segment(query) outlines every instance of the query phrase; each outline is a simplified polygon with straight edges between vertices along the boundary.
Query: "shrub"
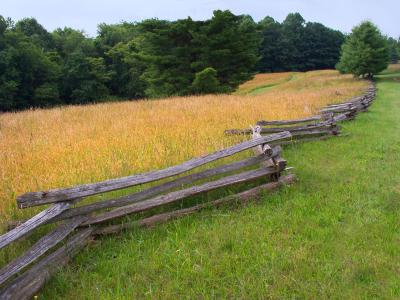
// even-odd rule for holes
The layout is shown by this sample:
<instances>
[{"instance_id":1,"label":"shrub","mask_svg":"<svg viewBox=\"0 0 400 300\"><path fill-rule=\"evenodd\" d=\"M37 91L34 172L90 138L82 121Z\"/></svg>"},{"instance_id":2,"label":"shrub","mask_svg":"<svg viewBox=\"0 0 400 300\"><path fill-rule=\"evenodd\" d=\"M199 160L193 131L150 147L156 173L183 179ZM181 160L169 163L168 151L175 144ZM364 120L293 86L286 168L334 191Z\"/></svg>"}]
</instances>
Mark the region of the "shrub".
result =
<instances>
[{"instance_id":1,"label":"shrub","mask_svg":"<svg viewBox=\"0 0 400 300\"><path fill-rule=\"evenodd\" d=\"M203 94L218 93L220 90L220 84L217 78L217 72L214 68L210 67L208 67L203 70L195 74L195 78L193 81L192 86L193 92L199 94Z\"/></svg>"}]
</instances>

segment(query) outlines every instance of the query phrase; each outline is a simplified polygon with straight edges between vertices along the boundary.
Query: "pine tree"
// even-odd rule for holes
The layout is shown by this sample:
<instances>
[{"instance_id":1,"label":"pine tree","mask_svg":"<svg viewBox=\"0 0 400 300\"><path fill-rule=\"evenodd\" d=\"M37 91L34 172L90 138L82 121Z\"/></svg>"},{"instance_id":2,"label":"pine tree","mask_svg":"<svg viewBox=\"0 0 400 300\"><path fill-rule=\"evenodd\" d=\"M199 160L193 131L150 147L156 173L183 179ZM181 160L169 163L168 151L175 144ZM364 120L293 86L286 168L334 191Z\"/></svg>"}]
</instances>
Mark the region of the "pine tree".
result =
<instances>
[{"instance_id":1,"label":"pine tree","mask_svg":"<svg viewBox=\"0 0 400 300\"><path fill-rule=\"evenodd\" d=\"M388 49L386 41L376 26L371 21L366 21L355 27L342 46L342 52L340 60L336 67L341 73L350 73L356 76L371 77L387 68L389 57Z\"/></svg>"},{"instance_id":2,"label":"pine tree","mask_svg":"<svg viewBox=\"0 0 400 300\"><path fill-rule=\"evenodd\" d=\"M196 73L195 78L192 84L192 88L195 93L200 94L205 94L216 93L218 92L220 88L219 86L219 82L217 78L217 72L214 68L208 67L203 70L203 71Z\"/></svg>"},{"instance_id":3,"label":"pine tree","mask_svg":"<svg viewBox=\"0 0 400 300\"><path fill-rule=\"evenodd\" d=\"M389 58L390 63L396 64L398 62L399 58L400 42L391 37L390 36L387 40L389 51L390 60Z\"/></svg>"}]
</instances>

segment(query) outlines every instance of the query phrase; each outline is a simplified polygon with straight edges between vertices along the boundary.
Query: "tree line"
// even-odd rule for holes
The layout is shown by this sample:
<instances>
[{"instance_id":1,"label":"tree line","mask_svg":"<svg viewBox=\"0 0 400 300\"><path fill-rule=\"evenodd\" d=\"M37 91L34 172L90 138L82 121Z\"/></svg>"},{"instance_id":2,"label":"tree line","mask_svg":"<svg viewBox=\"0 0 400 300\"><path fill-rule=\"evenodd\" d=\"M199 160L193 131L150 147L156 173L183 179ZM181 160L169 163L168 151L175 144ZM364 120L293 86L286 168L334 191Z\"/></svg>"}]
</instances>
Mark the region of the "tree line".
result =
<instances>
[{"instance_id":1,"label":"tree line","mask_svg":"<svg viewBox=\"0 0 400 300\"><path fill-rule=\"evenodd\" d=\"M269 16L257 23L249 15L235 15L228 11L217 10L209 20L195 21L190 18L174 21L151 19L133 23L127 22L116 24L99 24L97 37L89 37L82 31L66 27L49 32L33 18L26 18L14 23L11 19L0 16L0 110L9 111L37 107L45 107L64 104L78 104L123 99L154 98L182 95L231 92L257 72L294 71L333 68L339 59L341 46L346 37L341 32L326 27L320 23L306 22L299 13L289 14L281 24ZM392 55L393 59L398 60L399 41L391 39L398 56Z\"/></svg>"}]
</instances>

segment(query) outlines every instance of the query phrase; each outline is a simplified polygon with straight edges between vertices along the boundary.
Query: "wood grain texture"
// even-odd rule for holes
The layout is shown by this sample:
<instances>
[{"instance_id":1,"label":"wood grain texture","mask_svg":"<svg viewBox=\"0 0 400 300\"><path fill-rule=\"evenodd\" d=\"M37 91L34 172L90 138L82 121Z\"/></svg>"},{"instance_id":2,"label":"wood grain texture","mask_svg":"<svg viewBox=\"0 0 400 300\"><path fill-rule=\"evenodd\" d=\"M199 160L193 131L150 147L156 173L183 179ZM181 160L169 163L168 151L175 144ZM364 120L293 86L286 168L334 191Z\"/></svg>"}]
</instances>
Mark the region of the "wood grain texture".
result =
<instances>
[{"instance_id":1,"label":"wood grain texture","mask_svg":"<svg viewBox=\"0 0 400 300\"><path fill-rule=\"evenodd\" d=\"M261 120L257 122L257 125L261 126L274 125L291 125L299 123L304 123L322 120L323 118L323 116L321 115L318 115L314 116L300 119L286 120L274 120L270 121L266 120Z\"/></svg>"},{"instance_id":2,"label":"wood grain texture","mask_svg":"<svg viewBox=\"0 0 400 300\"><path fill-rule=\"evenodd\" d=\"M163 205L169 204L188 197L220 188L257 179L277 172L275 168L262 168L260 169L248 171L233 175L200 185L191 187L163 195L158 196L154 198L115 209L97 216L92 217L82 225L88 225L97 224L127 215L144 211Z\"/></svg>"},{"instance_id":3,"label":"wood grain texture","mask_svg":"<svg viewBox=\"0 0 400 300\"><path fill-rule=\"evenodd\" d=\"M181 217L192 214L206 208L215 207L232 203L240 203L244 204L253 201L257 201L265 192L274 190L283 185L291 184L295 179L295 175L290 174L285 176L281 176L277 182L272 182L264 184L243 192L233 195L232 195L213 201L196 205L192 207L182 209L156 215L133 222L126 223L107 226L98 228L94 233L94 235L103 235L114 234L126 229L138 227L150 227Z\"/></svg>"},{"instance_id":4,"label":"wood grain texture","mask_svg":"<svg viewBox=\"0 0 400 300\"><path fill-rule=\"evenodd\" d=\"M354 114L350 113L341 113L343 114L339 114L334 117L334 121L336 122L347 121L345 120L350 120L354 119Z\"/></svg>"},{"instance_id":5,"label":"wood grain texture","mask_svg":"<svg viewBox=\"0 0 400 300\"><path fill-rule=\"evenodd\" d=\"M267 134L276 133L284 131L288 131L293 134L294 132L298 132L310 130L321 129L328 129L334 125L332 120L328 120L330 121L323 121L316 123L309 124L301 126L292 126L278 127L266 128L264 127L260 129L260 133L263 134ZM227 135L244 135L253 134L253 133L252 129L229 129L224 132Z\"/></svg>"},{"instance_id":6,"label":"wood grain texture","mask_svg":"<svg viewBox=\"0 0 400 300\"><path fill-rule=\"evenodd\" d=\"M339 127L336 127L338 126L327 129L308 130L306 130L292 133L293 138L300 138L312 136L327 135L331 134L335 135L335 134L339 133Z\"/></svg>"},{"instance_id":7,"label":"wood grain texture","mask_svg":"<svg viewBox=\"0 0 400 300\"><path fill-rule=\"evenodd\" d=\"M324 121L319 123L303 126L293 126L281 128L262 128L261 132L262 134L271 133L282 132L280 131L285 130L291 132L291 133L304 131L306 130L325 129L329 128L333 125L331 121Z\"/></svg>"},{"instance_id":8,"label":"wood grain texture","mask_svg":"<svg viewBox=\"0 0 400 300\"><path fill-rule=\"evenodd\" d=\"M10 231L1 236L0 237L0 249L4 247L14 241L24 236L32 231L39 226L47 222L63 212L70 207L71 203L57 203L46 209L25 222L16 227Z\"/></svg>"},{"instance_id":9,"label":"wood grain texture","mask_svg":"<svg viewBox=\"0 0 400 300\"><path fill-rule=\"evenodd\" d=\"M230 156L239 152L249 149L258 145L285 138L289 136L290 132L284 132L262 137L257 140L246 141L204 156L192 159L181 164L161 170L154 171L115 179L111 179L96 183L80 185L68 188L26 193L17 197L18 206L22 208L56 202L66 201L110 191L150 182L180 174L215 160Z\"/></svg>"},{"instance_id":10,"label":"wood grain texture","mask_svg":"<svg viewBox=\"0 0 400 300\"><path fill-rule=\"evenodd\" d=\"M71 233L77 226L84 222L88 218L84 217L77 217L65 223L60 225L49 233L40 239L26 252L21 256L11 262L0 270L0 285L10 278L18 272L36 260L49 250L55 246Z\"/></svg>"},{"instance_id":11,"label":"wood grain texture","mask_svg":"<svg viewBox=\"0 0 400 300\"><path fill-rule=\"evenodd\" d=\"M15 279L0 291L0 299L5 300L27 300L32 298L41 288L50 277L62 267L66 265L76 253L84 247L89 240L94 228L87 228L79 231L69 239L67 241L64 246L61 247L54 252L44 258L27 271Z\"/></svg>"},{"instance_id":12,"label":"wood grain texture","mask_svg":"<svg viewBox=\"0 0 400 300\"><path fill-rule=\"evenodd\" d=\"M350 111L356 112L357 110L357 108L353 105L350 107L333 107L331 108L327 107L320 110L322 112L330 112L337 113L352 112Z\"/></svg>"},{"instance_id":13,"label":"wood grain texture","mask_svg":"<svg viewBox=\"0 0 400 300\"><path fill-rule=\"evenodd\" d=\"M149 198L170 190L196 181L214 176L223 174L234 171L257 164L279 154L283 150L279 147L274 147L270 156L262 154L256 157L252 157L244 160L213 168L187 175L176 179L144 190L130 195L113 199L103 201L71 209L65 211L54 219L51 221L57 221L79 215L89 214L90 213L99 210L109 208L119 207L135 203Z\"/></svg>"}]
</instances>

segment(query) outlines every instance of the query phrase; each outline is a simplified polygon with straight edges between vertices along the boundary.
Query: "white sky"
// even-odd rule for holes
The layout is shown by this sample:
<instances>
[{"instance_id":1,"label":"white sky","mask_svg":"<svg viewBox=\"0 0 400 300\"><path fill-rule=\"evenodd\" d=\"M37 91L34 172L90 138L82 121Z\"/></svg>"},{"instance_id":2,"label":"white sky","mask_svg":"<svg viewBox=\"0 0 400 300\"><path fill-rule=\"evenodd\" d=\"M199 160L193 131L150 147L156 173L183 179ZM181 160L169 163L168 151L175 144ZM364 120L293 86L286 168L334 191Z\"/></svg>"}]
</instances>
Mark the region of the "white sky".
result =
<instances>
[{"instance_id":1,"label":"white sky","mask_svg":"<svg viewBox=\"0 0 400 300\"><path fill-rule=\"evenodd\" d=\"M138 21L148 18L155 18L173 20L184 18L190 16L196 20L209 19L214 9L228 9L237 14L249 14L257 21L266 16L270 16L281 22L289 12L300 12L307 21L313 21L322 23L326 26L346 32L350 32L353 26L367 19L373 21L381 30L385 34L396 38L400 36L400 0L273 0L163 0L115 0L109 1L99 0L0 0L0 15L18 20L24 17L34 17L47 29L51 31L58 27L66 26L83 30L92 36L96 35L98 23L117 23L121 21Z\"/></svg>"}]
</instances>

